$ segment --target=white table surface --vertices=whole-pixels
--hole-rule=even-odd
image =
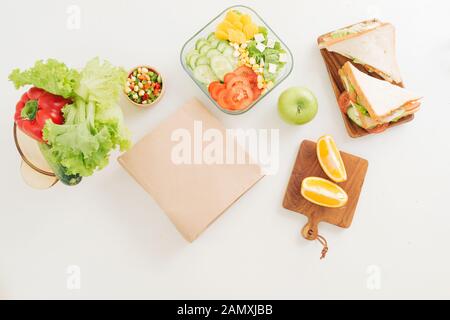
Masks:
[[[295,68],[290,77],[251,112],[238,117],[228,116],[215,109],[185,73],[179,62],[179,51],[184,42],[231,2],[227,1],[55,1],[17,1],[4,2],[0,5],[1,47],[0,81],[2,101],[0,124],[2,153],[0,183],[0,298],[237,298],[375,298],[450,298],[450,262],[448,246],[450,242],[450,145],[449,140],[450,98],[450,3],[444,0],[424,1],[334,1],[239,1],[254,8],[289,46],[295,56]],[[58,58],[73,67],[80,67],[95,55],[127,68],[143,63],[157,66],[166,77],[167,93],[160,105],[147,111],[124,105],[126,120],[136,141],[191,97],[199,97],[228,128],[280,129],[280,169],[278,174],[264,178],[234,205],[193,244],[185,242],[159,207],[122,169],[115,160],[118,154],[112,154],[110,165],[73,189],[59,185],[47,191],[35,191],[25,185],[19,174],[19,159],[11,135],[14,106],[20,95],[6,79],[14,67],[28,68],[37,59]],[[375,16],[394,23],[397,28],[399,60],[406,85],[426,96],[423,108],[413,122],[380,135],[354,140],[345,131],[321,56],[314,42],[319,34]],[[333,135],[341,149],[369,159],[370,166],[353,225],[348,231],[324,224],[319,227],[330,243],[330,252],[326,261],[319,261],[320,243],[304,241],[298,233],[307,219],[282,208],[281,204],[300,142],[304,139],[315,139],[324,134]],[[321,107],[315,121],[303,127],[288,126],[281,121],[276,110],[277,97],[284,88],[303,84],[315,91]],[[74,4],[81,9],[81,29],[72,30],[66,27],[68,7]],[[81,273],[80,290],[67,289],[67,268],[72,265],[79,266]],[[152,36],[144,35],[148,27]]]

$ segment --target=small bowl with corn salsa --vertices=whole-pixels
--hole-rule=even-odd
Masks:
[[[154,68],[147,66],[139,66],[130,71],[127,78],[124,92],[130,101],[137,106],[144,107],[150,106],[156,104],[162,96],[164,92],[164,86],[161,74]]]

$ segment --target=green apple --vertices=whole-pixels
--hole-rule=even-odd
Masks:
[[[278,110],[281,118],[287,123],[297,125],[303,125],[313,120],[318,111],[318,104],[316,96],[308,89],[304,87],[294,87],[286,90],[280,95],[278,103]]]

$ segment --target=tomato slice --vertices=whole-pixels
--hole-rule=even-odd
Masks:
[[[389,124],[384,124],[380,125],[376,127],[371,129],[370,129],[365,130],[372,134],[376,134],[384,132],[389,126]]]
[[[214,81],[210,83],[208,87],[208,90],[211,94],[211,90],[217,85],[222,84],[218,81]]]
[[[252,88],[249,86],[240,85],[236,85],[230,89],[229,89],[225,99],[229,103],[230,109],[235,110],[241,110],[246,108],[251,105],[254,100],[254,94]]]
[[[351,101],[349,93],[346,91],[339,96],[338,101],[339,106],[340,110],[344,113],[347,113],[348,108],[351,106]]]
[[[217,101],[219,93],[219,92],[225,88],[225,85],[218,81],[211,82],[208,88],[210,94],[213,99]]]
[[[226,84],[237,75],[233,72],[230,73],[226,74],[224,78],[224,83]]]
[[[236,75],[227,82],[226,81],[226,86],[228,90],[230,90],[235,86],[241,86],[250,87],[251,85],[251,84],[247,78],[242,76],[238,76]]]
[[[242,66],[233,72],[238,76],[242,76],[246,78],[253,84],[257,84],[257,75],[255,71],[249,67],[247,66]]]
[[[219,105],[220,106],[225,109],[231,110],[230,104],[227,99],[228,92],[226,89],[222,89],[218,94],[217,101]]]

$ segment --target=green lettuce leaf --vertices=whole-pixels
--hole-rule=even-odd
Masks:
[[[12,81],[17,89],[27,85],[32,85],[42,89],[53,94],[69,98],[74,96],[74,89],[79,80],[80,75],[76,70],[68,68],[65,64],[53,59],[49,59],[45,62],[41,61],[37,61],[33,67],[24,71],[15,68],[9,76],[9,80]]]
[[[86,101],[92,101],[97,103],[102,107],[110,107],[115,104],[116,104],[124,87],[127,74],[125,70],[114,66],[105,60],[102,64],[99,58],[95,58],[88,62],[84,69],[81,72],[79,84],[75,90],[76,94]]]
[[[117,103],[126,78],[126,73],[124,69],[115,67],[107,62],[102,63],[97,58],[90,61],[81,72],[79,82],[76,87],[76,94],[72,104],[65,106],[63,110],[65,121],[61,126],[48,121],[43,129],[43,136],[50,146],[52,160],[64,166],[68,174],[78,174],[84,177],[90,176],[97,170],[103,169],[109,162],[110,152],[118,147],[123,151],[128,149],[131,145],[130,136],[128,130],[125,126],[122,112]]]

